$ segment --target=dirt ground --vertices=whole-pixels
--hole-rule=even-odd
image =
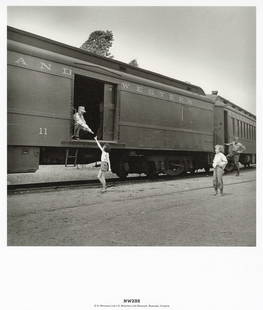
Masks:
[[[107,193],[101,194],[99,188],[81,188],[44,192],[13,195],[8,196],[8,246],[15,246],[167,246],[256,246],[256,169],[241,170],[241,174],[238,178],[234,174],[224,175],[225,193],[223,197],[213,195],[212,176],[196,178],[178,179],[166,181],[120,185],[109,188]]]

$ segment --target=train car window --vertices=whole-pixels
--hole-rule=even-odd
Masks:
[[[229,116],[228,118],[228,113],[225,109],[224,114],[224,139],[225,143],[227,143],[229,139],[228,136],[229,138],[229,131],[231,132],[228,127],[231,127],[229,126],[228,126],[228,122]]]
[[[244,121],[244,137],[246,140],[247,136],[247,125]]]
[[[237,135],[236,134],[235,125],[235,120],[236,119],[232,118],[232,124],[233,136]]]
[[[247,140],[248,138],[248,124],[246,122],[245,126],[246,138]]]

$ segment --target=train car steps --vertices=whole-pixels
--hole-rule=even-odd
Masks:
[[[78,149],[79,148],[76,148],[72,150],[74,152],[72,155],[71,150],[72,149],[68,149],[66,150],[65,167],[76,167],[77,165]],[[73,163],[69,163],[70,158],[71,159],[74,159],[74,162]]]

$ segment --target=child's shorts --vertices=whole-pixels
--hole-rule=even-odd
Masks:
[[[108,163],[106,161],[102,161],[101,164],[101,171],[103,172],[107,172],[108,170]]]

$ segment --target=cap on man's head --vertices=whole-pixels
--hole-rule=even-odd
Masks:
[[[80,112],[86,113],[85,107],[83,106],[79,106],[78,109],[79,113]]]

